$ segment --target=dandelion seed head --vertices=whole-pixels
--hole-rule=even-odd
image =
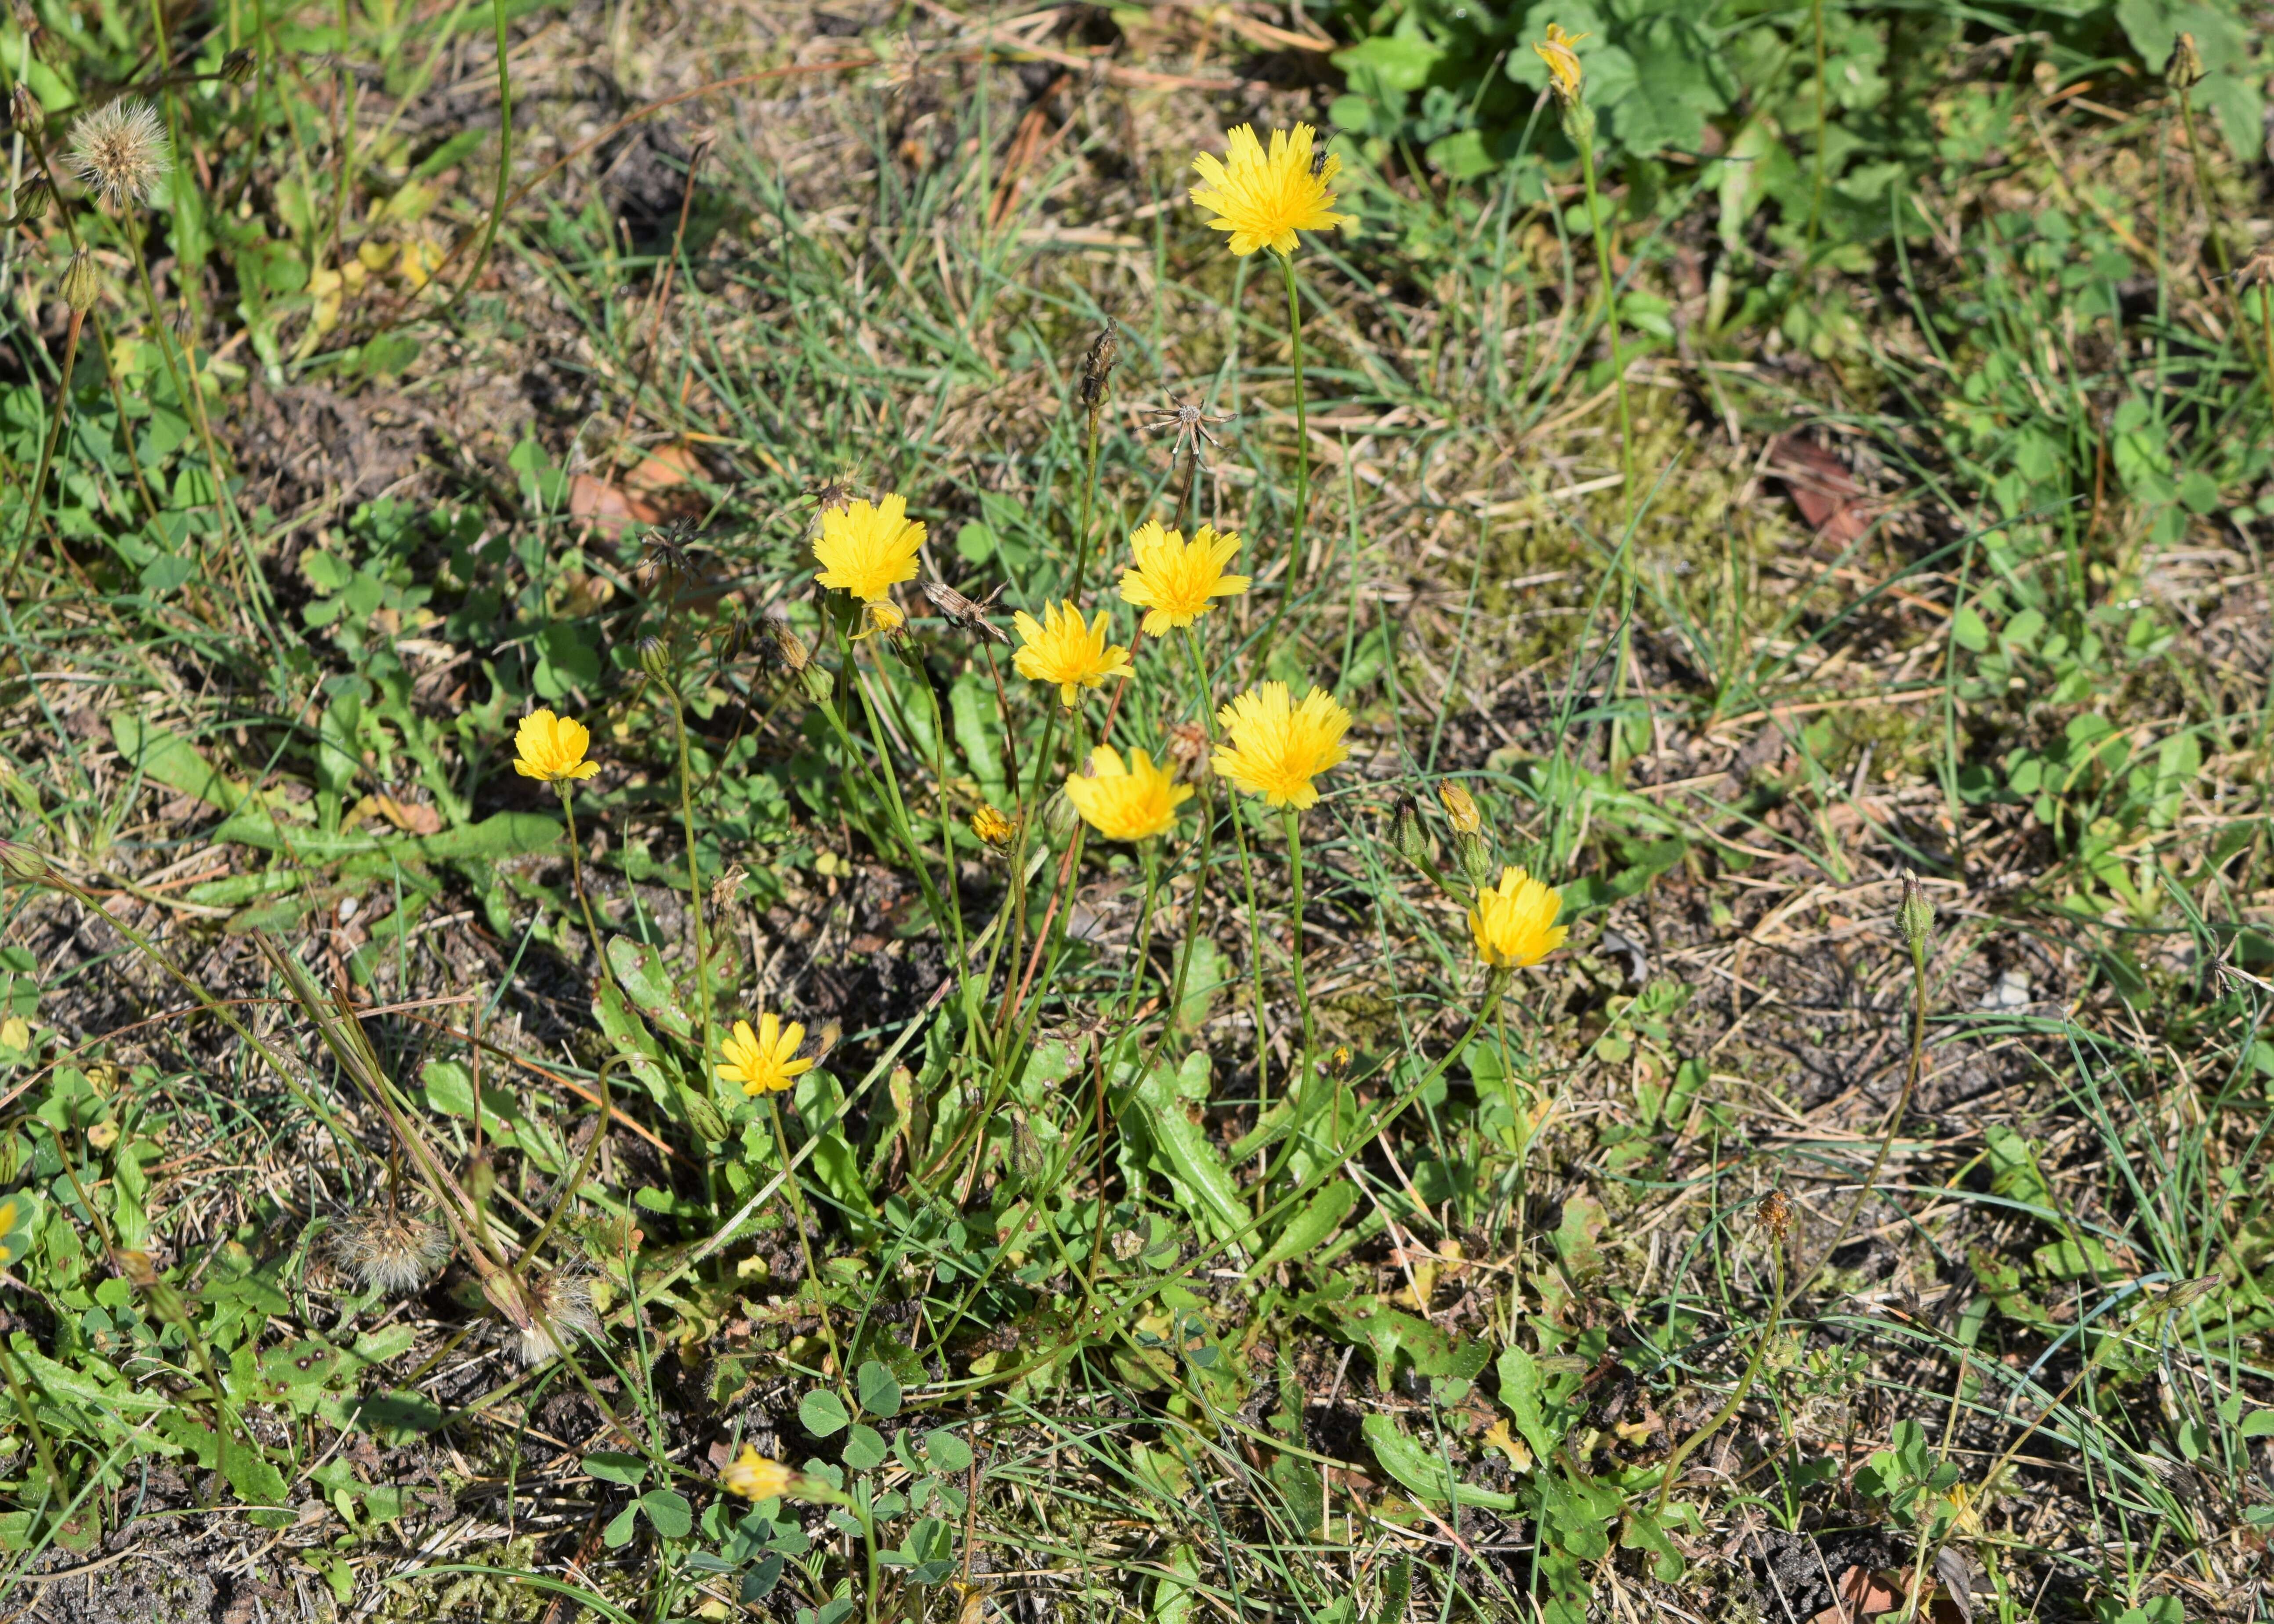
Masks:
[[[383,1207],[353,1216],[331,1233],[330,1250],[335,1259],[365,1289],[394,1297],[418,1288],[441,1266],[451,1250],[446,1232],[424,1216]]]
[[[147,102],[122,98],[107,103],[79,118],[73,125],[68,162],[74,172],[103,201],[117,209],[149,199],[171,165],[163,126],[154,109]]]

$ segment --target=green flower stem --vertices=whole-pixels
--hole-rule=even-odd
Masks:
[[[1754,1385],[1788,1303],[1782,1237],[1773,1237],[1772,1310],[1766,1319],[1739,1380],[1722,1406],[1698,1428],[1681,1441],[1668,1455],[1651,1512],[1653,1518],[1663,1515],[1668,1495],[1685,1458],[1736,1413]]]
[[[962,966],[968,949],[960,905],[960,890],[954,838],[953,820],[947,791],[949,778],[945,747],[945,726],[930,677],[921,660],[905,645],[900,652],[930,710],[934,756],[935,792],[938,803],[938,824],[945,870],[945,892],[956,948],[955,965]]]
[[[2188,151],[2188,169],[2198,204],[2205,214],[2206,232],[2219,273],[2219,283],[2225,293],[2235,327],[2240,334],[2245,324],[2225,241],[2218,228],[2203,172],[2202,156],[2192,106],[2192,89],[2187,87],[2177,93]],[[2261,292],[2262,328],[2266,341],[2264,372],[2270,407],[2274,407],[2274,317],[2267,317],[2267,292]]]
[[[555,781],[562,806],[572,870],[572,880],[594,953],[604,978],[614,980],[613,967],[608,963],[604,944],[589,898],[582,869],[580,844],[577,838],[573,810],[572,780],[563,778]],[[480,1124],[477,1112],[477,1128]]]
[[[692,783],[688,740],[682,704],[674,680],[659,683],[672,710],[676,743],[682,823],[689,889],[689,905],[693,928],[699,1002],[702,1090],[706,1098],[715,1095],[712,1069],[712,1024],[707,946],[692,800]]]
[[[1605,323],[1613,370],[1621,437],[1623,492],[1628,523],[1632,523],[1637,492],[1630,410],[1608,233],[1599,197],[1592,131],[1579,144],[1585,186],[1602,294]]]
[[[55,412],[44,440],[34,478],[29,488],[25,531],[11,565],[5,582],[0,583],[0,598],[12,595],[18,575],[31,549],[34,529],[41,523],[44,511],[41,503],[45,485],[70,403],[71,382],[84,320],[84,313],[74,310],[70,316]]]
[[[1287,302],[1298,429],[1296,493],[1279,600],[1258,650],[1258,661],[1267,660],[1284,618],[1297,593],[1309,497],[1309,455],[1300,304],[1291,255],[1280,254]]]
[[[882,772],[865,774],[872,789],[879,791],[892,823],[894,837],[900,841],[915,875],[927,910],[936,927],[945,934],[949,930],[949,916],[936,890],[900,793],[892,756],[875,709],[860,678],[848,634],[841,622],[835,625],[842,665],[843,681],[857,695]],[[823,707],[848,751],[848,759],[859,768],[861,756],[832,702],[822,701]]]
[[[1315,1046],[1314,1021],[1304,970],[1305,882],[1299,810],[1291,805],[1283,808],[1283,825],[1288,844],[1292,894],[1291,902],[1292,940],[1291,952],[1294,989],[1301,1022],[1301,1041],[1291,1087],[1299,1090],[1306,1088],[1311,1078],[1311,1060]],[[1341,1088],[1337,1084],[1335,1118],[1329,1132],[1338,1134]]]
[[[807,1278],[812,1282],[817,1312],[825,1343],[839,1376],[846,1373],[844,1362],[834,1336],[823,1278],[816,1264],[808,1231],[808,1216],[801,1185],[793,1164],[784,1115],[779,1105],[779,1089],[765,1095],[783,1174],[784,1189],[789,1199]]]
[[[1079,528],[1075,541],[1076,564],[1071,600],[1079,604],[1086,582],[1099,453],[1099,422],[1103,403],[1103,389],[1088,408],[1085,466],[1084,477],[1081,494]]]
[[[1121,1026],[1125,1035],[1133,1022],[1149,957],[1150,944],[1159,887],[1160,873],[1157,838],[1138,842],[1141,861],[1144,868],[1146,883],[1129,987],[1126,996]]]

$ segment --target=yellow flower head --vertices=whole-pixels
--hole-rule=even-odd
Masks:
[[[974,835],[985,845],[998,850],[1008,846],[1015,833],[1015,827],[1006,816],[990,805],[983,804],[972,813],[969,822]]]
[[[747,1095],[756,1096],[788,1088],[795,1078],[813,1067],[813,1060],[795,1057],[805,1034],[802,1026],[794,1022],[784,1026],[773,1013],[762,1014],[755,1034],[749,1021],[737,1021],[731,1034],[720,1043],[727,1064],[716,1070],[720,1081],[740,1085]]]
[[[1545,40],[1532,44],[1532,49],[1548,68],[1554,90],[1560,102],[1568,107],[1580,101],[1585,71],[1574,48],[1589,34],[1569,34],[1559,25],[1549,23]]]
[[[1465,836],[1481,833],[1481,814],[1474,800],[1463,786],[1449,781],[1440,784],[1438,790],[1439,798],[1457,833]]]
[[[1322,689],[1314,687],[1299,705],[1292,703],[1287,684],[1269,680],[1239,695],[1218,711],[1218,719],[1229,733],[1230,743],[1217,746],[1212,763],[1216,772],[1241,789],[1262,796],[1269,806],[1307,809],[1319,799],[1313,778],[1346,760],[1350,752],[1341,741],[1352,721],[1351,713]]]
[[[755,1501],[785,1497],[801,1482],[801,1476],[785,1464],[761,1455],[754,1447],[745,1444],[737,1457],[719,1470],[719,1485],[724,1491]]]
[[[1291,255],[1300,230],[1329,230],[1356,222],[1356,217],[1330,212],[1336,196],[1327,186],[1339,170],[1339,159],[1328,154],[1314,166],[1314,128],[1299,123],[1292,132],[1274,131],[1268,156],[1251,125],[1236,126],[1227,133],[1224,158],[1204,153],[1194,157],[1193,169],[1206,184],[1191,189],[1192,203],[1215,212],[1209,226],[1230,233],[1230,252],[1242,258],[1267,245],[1282,255]]]
[[[1177,783],[1142,750],[1132,750],[1127,764],[1112,747],[1101,744],[1091,752],[1088,773],[1070,773],[1065,784],[1065,793],[1083,819],[1106,838],[1133,842],[1159,836],[1172,827],[1176,808],[1193,793],[1192,787]]]
[[[1498,969],[1535,965],[1563,943],[1568,928],[1555,924],[1561,905],[1560,892],[1529,876],[1524,868],[1504,867],[1497,887],[1482,890],[1468,918],[1478,954],[1487,965]]]
[[[916,555],[926,537],[925,525],[907,520],[904,498],[889,493],[874,508],[865,500],[825,508],[820,514],[820,532],[813,543],[814,555],[823,568],[817,579],[822,587],[841,590],[869,604],[885,599],[892,585],[916,577]]]
[[[1224,568],[1243,544],[1237,532],[1216,533],[1211,527],[1201,526],[1188,544],[1179,531],[1164,530],[1157,522],[1147,521],[1130,538],[1134,566],[1123,573],[1119,593],[1125,602],[1148,610],[1142,620],[1142,631],[1158,638],[1172,628],[1188,627],[1211,609],[1211,598],[1245,594],[1250,584],[1250,576],[1224,574]]]
[[[590,736],[585,726],[572,719],[558,717],[549,709],[539,709],[520,721],[516,731],[515,770],[519,775],[546,782],[587,779],[598,772],[598,763],[585,759]]]
[[[1062,703],[1070,709],[1074,704],[1078,688],[1098,688],[1108,676],[1128,676],[1132,670],[1130,650],[1107,644],[1108,612],[1100,611],[1093,625],[1086,625],[1079,609],[1071,602],[1045,605],[1044,620],[1040,623],[1022,610],[1014,615],[1014,625],[1023,643],[1013,659],[1018,673],[1035,681],[1058,684]]]

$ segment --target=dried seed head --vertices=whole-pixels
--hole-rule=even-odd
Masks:
[[[922,590],[933,605],[950,624],[987,641],[1006,644],[1010,640],[1008,633],[988,619],[1006,583],[1000,583],[983,599],[975,600],[936,580],[922,582]]]
[[[712,885],[709,895],[711,906],[714,912],[723,914],[740,899],[742,887],[748,876],[747,871],[741,863],[731,864]]]
[[[2166,83],[2175,90],[2185,90],[2202,81],[2205,75],[2205,70],[2195,36],[2189,32],[2181,32],[2176,37],[2165,71]]]
[[[1756,1208],[1756,1218],[1761,1228],[1775,1240],[1781,1241],[1788,1232],[1794,1217],[1794,1205],[1781,1191],[1773,1190],[1762,1197]]]
[[[335,1261],[366,1289],[394,1297],[417,1289],[436,1272],[449,1255],[450,1244],[445,1230],[421,1214],[380,1206],[350,1218],[332,1232],[328,1247]]]
[[[44,109],[25,84],[19,81],[11,92],[10,103],[11,122],[14,127],[34,138],[41,133],[44,126]]]
[[[1210,758],[1207,730],[1198,722],[1171,723],[1166,729],[1166,755],[1176,781],[1198,786],[1208,779],[1210,771]]]
[[[65,304],[76,314],[83,316],[99,301],[102,287],[102,275],[91,252],[82,248],[72,255],[65,268],[62,281],[62,292]]]
[[[102,200],[117,209],[148,200],[171,165],[163,127],[155,110],[146,102],[122,98],[107,103],[79,119],[73,126],[67,163]]]
[[[516,1353],[525,1365],[535,1366],[561,1355],[564,1342],[571,1343],[579,1336],[597,1337],[601,1327],[594,1304],[590,1275],[573,1264],[532,1277],[522,1289],[525,1324],[516,1322],[514,1342]]]
[[[2260,249],[2234,274],[2234,282],[2238,289],[2274,282],[2274,249]]]
[[[1111,322],[1094,338],[1086,354],[1079,397],[1085,410],[1094,410],[1102,403],[1106,382],[1117,361],[1117,342]]]

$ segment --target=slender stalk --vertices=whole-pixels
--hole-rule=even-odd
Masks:
[[[928,671],[911,648],[904,645],[899,651],[930,709],[934,759],[935,791],[938,804],[937,821],[945,865],[944,887],[955,943],[955,965],[963,966],[968,948],[960,903],[960,889],[954,841],[954,821],[949,802],[947,763],[945,743],[945,726]]]
[[[1300,302],[1291,255],[1280,256],[1286,295],[1298,429],[1296,492],[1279,601],[1259,647],[1258,660],[1267,660],[1286,613],[1297,594],[1309,497],[1309,455]]]
[[[493,207],[486,219],[474,260],[466,275],[433,315],[439,316],[453,305],[473,286],[486,267],[501,217],[508,207],[513,147],[513,109],[506,0],[491,0],[500,107],[501,147]]]
[[[2197,202],[2204,214],[2205,229],[2219,273],[2219,279],[2238,336],[2245,324],[2238,289],[2223,234],[2219,231],[2203,172],[2202,154],[2192,106],[2192,89],[2180,88],[2178,97],[2188,153],[2188,169]],[[2270,405],[2274,405],[2274,317],[2267,314],[2265,295],[2261,296],[2262,329],[2265,335],[2264,378]]]
[[[1269,1107],[1268,1072],[1269,1049],[1261,925],[1252,862],[1246,838],[1238,793],[1227,791],[1227,807],[1238,846],[1246,906],[1254,1014],[1258,1115]],[[1200,721],[1212,754],[1214,715],[1208,689],[1203,643],[1196,623],[1186,628],[1186,646],[1189,657]],[[1201,883],[1205,885],[1206,873],[1204,867]]]
[[[567,825],[567,839],[572,868],[572,881],[595,958],[599,960],[601,975],[612,979],[613,974],[604,950],[604,940],[599,929],[582,871],[580,845],[574,819],[571,781],[564,778],[556,781]]]
[[[44,441],[34,483],[29,486],[25,533],[11,565],[5,582],[0,583],[0,598],[11,596],[21,568],[30,550],[33,529],[44,511],[41,503],[46,481],[69,405],[72,376],[85,313],[75,310],[70,315],[62,372],[58,384],[56,410]]]
[[[689,906],[692,921],[698,989],[700,1025],[698,1046],[702,1053],[703,1088],[706,1096],[713,1093],[710,1060],[712,1040],[712,1004],[708,968],[708,955],[697,846],[697,829],[692,808],[692,786],[687,732],[681,703],[674,680],[659,684],[670,704],[674,720],[677,750],[682,823],[689,889]]]
[[[1299,810],[1291,806],[1283,808],[1282,822],[1288,844],[1292,895],[1291,955],[1294,989],[1301,1025],[1301,1043],[1290,1086],[1299,1089],[1306,1088],[1311,1074],[1311,1059],[1315,1048],[1314,1019],[1308,995],[1304,966],[1305,882]],[[1329,1131],[1338,1134],[1340,1089],[1337,1086],[1336,1119]]]
[[[1076,565],[1071,599],[1079,605],[1084,590],[1090,549],[1090,537],[1099,452],[1099,422],[1103,402],[1103,389],[1096,391],[1088,408],[1084,478],[1081,493],[1079,525],[1075,545]]]
[[[119,235],[126,240],[153,328],[153,335],[178,401],[187,407],[198,432],[209,472],[215,485],[215,501],[225,545],[237,527],[233,496],[204,405],[201,388],[196,387],[194,378],[185,385],[181,367],[177,364],[167,323],[157,298],[139,232],[129,221],[121,218]]]
[[[765,1096],[784,1175],[784,1189],[788,1195],[806,1273],[814,1288],[816,1308],[825,1341],[838,1374],[845,1374],[844,1361],[837,1345],[829,1313],[824,1282],[817,1267],[808,1231],[808,1218],[800,1182],[796,1177],[792,1161],[786,1125],[777,1091]]]
[[[1630,408],[1608,240],[1598,190],[1592,134],[1579,144],[1583,165],[1583,177],[1595,248],[1604,308],[1604,318],[1613,371],[1621,438],[1623,486],[1628,523],[1631,524],[1637,493]]]
[[[1788,1303],[1783,1241],[1779,1237],[1773,1246],[1772,1312],[1766,1316],[1745,1366],[1727,1401],[1707,1421],[1677,1445],[1667,1458],[1661,1480],[1652,1507],[1653,1517],[1661,1515],[1684,1459],[1731,1417],[1745,1400],[1753,1387]]]

